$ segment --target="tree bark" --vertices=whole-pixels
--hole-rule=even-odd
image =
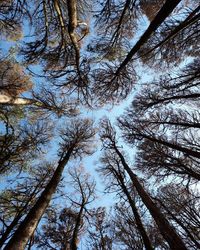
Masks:
[[[0,104],[11,105],[26,105],[35,104],[36,102],[35,100],[27,98],[13,97],[8,95],[2,94],[0,94]]]
[[[69,160],[70,156],[73,151],[73,147],[71,147],[68,151],[63,159],[59,161],[58,167],[55,171],[53,176],[42,193],[41,195],[24,220],[20,225],[14,234],[5,247],[4,250],[23,250],[25,247],[36,228],[40,220],[51,200],[52,195],[54,194],[62,176],[63,171],[65,166]]]
[[[124,168],[129,175],[133,183],[133,185],[136,189],[143,202],[146,206],[154,219],[163,237],[168,243],[171,249],[174,250],[187,250],[186,246],[185,245],[182,240],[171,225],[170,225],[168,221],[163,215],[160,210],[152,200],[151,198],[140,183],[137,177],[132,171],[129,167],[125,160],[123,156],[115,145],[114,144],[114,149],[121,161]]]
[[[157,31],[156,30],[161,24],[171,13],[174,9],[181,1],[182,0],[166,0],[165,4],[163,6],[152,21],[147,29],[134,46],[128,54],[124,60],[118,68],[115,73],[116,76],[120,74],[120,72],[129,62],[132,58],[138,51],[145,42],[149,39],[153,32]]]
[[[77,0],[68,0],[67,3],[69,19],[68,29],[69,35],[73,45],[75,52],[76,62],[76,66],[79,74],[80,76],[79,66],[80,62],[80,51],[78,43],[76,33],[75,35],[75,30],[78,24],[77,17]]]
[[[160,47],[164,44],[170,39],[171,39],[176,36],[179,32],[184,30],[185,29],[189,26],[193,24],[194,22],[198,21],[198,20],[200,16],[200,14],[199,14],[195,16],[196,13],[200,10],[200,6],[199,5],[196,9],[191,12],[187,18],[176,27],[174,28],[176,29],[172,30],[170,34],[163,40],[151,49],[141,56],[145,56],[147,55],[159,47]]]
[[[189,238],[193,241],[198,248],[199,249],[200,249],[200,245],[190,232],[186,226],[170,211],[160,199],[155,198],[155,200],[159,202],[160,204],[172,218],[176,223],[180,225],[187,234]]]
[[[118,180],[119,184],[121,187],[125,195],[126,195],[132,210],[133,214],[135,218],[136,225],[138,230],[141,235],[143,242],[145,246],[145,249],[149,250],[153,250],[153,248],[152,246],[149,238],[142,222],[136,206],[134,201],[131,197],[129,192],[126,187],[124,183],[123,177],[114,169],[113,170],[115,173],[115,175]]]
[[[79,211],[75,226],[73,233],[72,239],[71,242],[71,250],[77,250],[78,235],[79,229],[81,222],[83,211],[85,204],[85,202],[84,199],[81,205],[80,211]]]
[[[25,204],[21,210],[20,208],[20,210],[8,227],[7,226],[6,230],[2,236],[0,240],[0,250],[2,246],[3,246],[11,232],[17,225],[19,221],[22,217],[23,216],[23,212],[27,210],[28,204],[29,206],[31,202],[32,202],[36,195],[38,191],[39,186],[36,186],[33,191],[32,194],[31,194],[29,199]]]

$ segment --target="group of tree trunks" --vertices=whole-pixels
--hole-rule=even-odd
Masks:
[[[5,250],[46,249],[77,250],[80,242],[85,245],[85,249],[100,250],[129,249],[172,249],[177,250],[200,249],[199,183],[200,177],[200,121],[199,101],[200,67],[199,53],[200,23],[200,6],[197,0],[97,0],[93,3],[83,0],[40,0],[36,1],[18,0],[2,0],[0,4],[0,100],[0,172],[3,181],[0,190],[0,248]],[[99,144],[101,148],[97,172],[103,177],[105,188],[104,193],[112,197],[114,205],[110,206],[110,213],[105,207],[95,205],[98,195],[94,179],[86,172],[81,164],[77,167],[77,162],[94,153]],[[102,118],[98,125],[86,116],[87,111],[117,104],[133,93],[132,102],[122,115],[116,119],[115,127],[108,118]],[[94,166],[87,166],[91,171]]]

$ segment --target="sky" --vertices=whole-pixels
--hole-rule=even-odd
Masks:
[[[121,116],[126,108],[127,108],[133,99],[135,94],[140,88],[140,84],[143,83],[149,82],[155,77],[155,73],[148,68],[139,66],[136,69],[138,74],[140,78],[136,83],[136,87],[128,97],[118,105],[108,106],[99,110],[92,110],[82,107],[81,112],[83,117],[89,117],[95,121],[95,125],[99,128],[98,122],[102,118],[106,116],[110,119],[113,124],[116,122],[116,118]],[[115,201],[113,195],[104,195],[104,187],[105,181],[96,171],[99,164],[98,159],[101,152],[101,148],[100,143],[97,138],[98,151],[89,157],[85,157],[82,162],[86,169],[95,179],[97,183],[97,195],[99,198],[90,206],[106,206],[109,211],[110,206],[114,204]],[[130,41],[132,45],[136,42],[147,26],[148,22],[147,18],[142,17],[140,21],[140,26],[137,33],[135,34],[134,38]],[[57,158],[57,146],[58,140],[54,140],[51,144],[51,148],[47,148],[47,158],[53,159]],[[95,35],[93,24],[94,25],[92,18],[91,19],[90,30],[90,34],[84,42],[82,49],[83,54],[87,45]],[[8,51],[11,45],[12,46],[16,44],[10,41],[10,42],[1,41],[0,46],[3,51]],[[134,158],[134,149],[127,146],[128,145],[123,145],[124,151]],[[27,41],[30,34],[29,26],[25,22],[24,29],[25,38]],[[40,66],[34,66],[35,73],[39,74],[41,69]],[[34,77],[34,82],[38,83],[42,81],[39,77]],[[74,162],[72,161],[69,165],[71,166],[80,164],[78,161]],[[83,250],[85,249],[81,241],[79,249]],[[30,96],[27,92],[24,96]],[[22,57],[18,57],[19,62]],[[66,176],[66,170],[63,175]],[[58,123],[62,124],[62,120]],[[123,142],[119,141],[120,145]],[[0,188],[4,187],[2,184]],[[1,125],[0,129],[2,129]],[[36,87],[37,89],[37,83]]]

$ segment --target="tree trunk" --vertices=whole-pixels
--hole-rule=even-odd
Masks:
[[[147,55],[156,49],[164,44],[170,39],[171,39],[176,36],[179,32],[184,30],[185,29],[189,26],[193,24],[194,22],[198,21],[198,20],[200,16],[200,14],[199,14],[195,16],[196,13],[200,10],[200,6],[198,6],[195,10],[191,12],[187,18],[176,27],[174,28],[176,29],[172,30],[170,34],[163,40],[154,47],[148,51],[144,54],[141,56],[145,56]]]
[[[63,171],[65,166],[69,160],[70,156],[73,151],[73,147],[71,147],[66,154],[64,158],[60,161],[59,162],[57,169],[55,171],[53,176],[43,192],[24,220],[20,225],[16,231],[13,236],[9,241],[4,250],[23,250],[36,228],[40,220],[51,200],[52,195],[54,194],[62,176]]]
[[[84,199],[81,205],[80,212],[79,210],[78,216],[76,222],[75,228],[74,229],[72,238],[71,243],[71,250],[77,250],[78,235],[79,229],[81,222],[83,211],[85,204],[85,202]]]
[[[75,30],[78,24],[77,17],[77,0],[68,0],[67,2],[68,12],[69,20],[68,29],[69,35],[75,51],[76,65],[79,75],[80,75],[79,69],[80,59],[80,51],[78,43],[76,33],[75,35]]]
[[[2,94],[0,94],[0,104],[11,105],[28,105],[36,103],[36,101],[32,99],[27,98],[13,97],[8,95]]]
[[[168,221],[163,215],[160,210],[152,200],[148,194],[140,183],[137,177],[132,171],[127,164],[123,156],[115,145],[114,144],[114,149],[117,154],[120,158],[122,164],[129,175],[133,183],[133,185],[136,189],[143,202],[146,206],[154,219],[163,237],[168,243],[171,249],[174,250],[187,250],[186,246],[185,245],[182,240],[171,225],[170,225]]]
[[[135,218],[136,225],[138,230],[141,235],[143,242],[145,246],[145,249],[149,250],[153,250],[153,248],[150,241],[146,231],[144,227],[139,214],[136,206],[134,201],[131,197],[130,194],[127,189],[124,183],[123,178],[114,168],[113,170],[115,173],[115,175],[118,180],[119,184],[121,187],[125,195],[126,195],[132,210],[133,214]]]
[[[33,191],[31,195],[30,196],[29,200],[27,201],[23,207],[18,213],[10,224],[6,229],[6,230],[2,236],[0,240],[0,250],[2,246],[3,246],[11,232],[17,225],[19,221],[22,217],[23,215],[23,211],[25,214],[24,210],[25,212],[28,206],[35,197],[37,192],[38,186],[36,186]]]
[[[118,68],[115,74],[115,75],[119,75],[120,71],[127,65],[132,58],[138,51],[145,42],[149,39],[153,32],[157,31],[156,30],[161,24],[171,13],[174,9],[181,1],[182,0],[166,0],[165,4],[163,6],[152,21],[147,29],[134,46],[128,54],[124,60]]]
[[[200,248],[200,244],[198,242],[193,236],[185,225],[170,211],[164,204],[160,199],[155,198],[155,200],[159,202],[160,204],[172,218],[176,223],[180,225],[187,234],[188,236],[194,243],[198,248],[199,250]]]

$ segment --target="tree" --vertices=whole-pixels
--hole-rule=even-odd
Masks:
[[[14,98],[15,97],[24,92],[30,90],[33,86],[30,75],[29,75],[25,73],[25,69],[18,63],[8,59],[1,59],[0,62],[0,79],[1,77],[0,84],[0,93]]]
[[[102,165],[99,170],[106,176],[110,176],[111,174],[111,180],[109,180],[109,187],[116,190],[121,189],[120,191],[122,192],[121,197],[125,196],[132,210],[132,212],[134,219],[136,227],[139,233],[140,234],[145,247],[145,249],[153,249],[145,228],[141,219],[141,217],[136,206],[135,201],[132,197],[132,193],[129,189],[126,178],[125,171],[121,165],[120,158],[116,156],[118,155],[113,155],[113,152],[109,151],[107,153],[106,151],[101,159],[101,163]]]
[[[159,79],[147,84],[144,84],[141,89],[136,95],[135,99],[133,101],[131,106],[137,113],[150,111],[158,108],[167,106],[169,104],[180,103],[182,104],[186,102],[191,103],[195,106],[198,102],[200,96],[198,88],[199,86],[199,76],[200,78],[199,69],[199,61],[200,60],[196,59],[189,63],[180,71],[175,74],[163,74]]]
[[[107,216],[105,207],[98,207],[98,208],[94,210],[92,214],[92,218],[90,224],[90,228],[88,231],[89,238],[88,243],[88,249],[97,250],[111,250],[113,245],[113,238],[111,234],[110,236],[110,223]]]
[[[79,113],[75,107],[77,103],[69,98],[67,98],[60,93],[54,88],[49,89],[47,86],[37,87],[37,90],[33,90],[33,83],[30,75],[26,73],[25,68],[18,63],[10,60],[2,60],[0,63],[0,75],[1,79],[0,84],[0,106],[15,106],[22,105],[20,106],[30,107],[31,112],[38,112],[41,114],[45,115],[53,113],[59,117],[63,115],[73,116]],[[25,91],[30,91],[29,95],[32,95],[29,97],[25,97],[21,96]]]
[[[160,144],[169,148],[175,152],[177,151],[184,155],[184,156],[197,158],[198,159],[200,158],[200,154],[198,142],[198,138],[194,138],[194,131],[189,131],[186,137],[181,131],[176,131],[176,137],[173,137],[166,133],[167,129],[163,131],[161,126],[158,131],[154,130],[152,132],[152,127],[145,124],[138,118],[136,117],[133,121],[132,119],[132,115],[127,112],[128,113],[124,115],[124,117],[118,119],[118,121],[119,125],[123,132],[123,136],[126,140],[128,143],[133,144],[139,141],[139,142],[145,139],[146,140],[156,143]],[[194,146],[191,150],[191,145],[195,145]]]
[[[52,195],[54,194],[62,176],[65,166],[68,162],[70,158],[76,157],[80,157],[83,155],[92,154],[89,143],[91,143],[92,137],[94,136],[95,132],[91,125],[91,121],[87,120],[76,120],[69,125],[61,132],[61,136],[62,142],[60,145],[60,158],[56,169],[53,175],[38,199],[16,231],[15,233],[6,246],[5,249],[11,249],[16,246],[19,250],[24,248],[35,230],[39,221],[44,213],[51,200]]]
[[[78,248],[79,237],[81,229],[83,226],[88,216],[87,217],[88,211],[88,207],[90,203],[94,201],[95,197],[95,183],[87,173],[85,172],[83,167],[78,167],[80,168],[69,170],[69,174],[71,178],[71,182],[70,180],[72,186],[76,192],[73,196],[79,196],[75,199],[71,199],[72,205],[76,206],[78,210],[77,215],[76,221],[71,240],[70,242],[71,250],[77,250]]]
[[[10,186],[0,193],[0,200],[1,208],[0,212],[1,228],[1,232],[0,247],[2,247],[5,243],[13,234],[22,220],[25,215],[30,209],[39,195],[40,193],[47,183],[49,179],[49,174],[53,170],[51,165],[47,164],[39,168],[35,166],[28,172],[30,173],[25,172],[23,176],[18,176],[17,181],[11,181],[7,184]]]
[[[67,184],[71,187],[69,192],[65,192],[60,199],[62,198],[63,204],[67,203],[69,207],[64,207],[61,209],[59,209],[59,205],[53,204],[47,209],[45,221],[42,225],[42,231],[39,231],[38,236],[36,236],[36,243],[39,248],[49,249],[53,249],[57,248],[62,249],[77,249],[80,239],[85,232],[88,223],[87,222],[90,218],[90,210],[89,205],[94,201],[95,197],[95,182],[88,173],[84,170],[83,166],[74,168],[69,168],[67,172],[68,176],[67,180]]]
[[[106,62],[101,64],[99,68],[95,70],[93,75],[95,84],[94,90],[99,99],[105,101],[107,99],[112,101],[114,99],[121,100],[125,98],[130,92],[135,82],[136,76],[135,78],[134,66],[132,65],[133,57],[137,54],[139,50],[148,40],[165,20],[173,11],[176,7],[181,1],[179,0],[175,1],[167,0],[161,8],[157,14],[151,22],[146,30],[143,34],[128,53],[124,58],[119,60],[120,61],[115,60],[112,64]]]
[[[158,29],[155,33],[144,45],[140,50],[139,54],[143,61],[144,62],[152,66],[159,67],[163,66],[178,65],[185,56],[189,56],[198,57],[199,51],[197,42],[199,35],[200,9],[198,3],[192,2],[188,4],[187,8],[184,8],[176,14],[170,19],[166,22],[162,23]],[[183,20],[180,20],[180,16],[182,16]],[[185,2],[190,2],[189,0]]]
[[[142,249],[146,249],[140,233],[138,230],[135,219],[133,216],[133,213],[130,206],[124,202],[122,202],[117,204],[114,208],[114,214],[112,215],[111,222],[113,226],[113,228],[115,239],[119,246],[121,245],[126,249],[133,249],[137,250]]]
[[[77,4],[77,2],[73,0],[68,1],[66,5],[63,1],[49,1],[51,2],[41,0],[36,3],[34,1],[33,24],[35,28],[34,33],[35,40],[26,43],[24,48],[22,50],[23,55],[28,63],[38,62],[38,60],[44,61],[45,65],[45,70],[46,72],[50,71],[54,76],[62,76],[63,74],[67,74],[71,72],[81,74],[80,67],[80,42],[86,34],[77,33],[78,29],[81,25],[86,26],[85,32],[88,32],[88,24],[82,19],[84,15],[81,15],[83,6],[87,9],[87,3],[84,1]],[[71,66],[74,69],[70,69]]]
[[[155,200],[170,221],[171,220],[176,226],[176,228],[179,228],[179,232],[189,248],[200,248],[199,241],[199,210],[199,196],[198,192],[192,191],[194,190],[188,191],[186,188],[178,186],[177,184],[170,184],[162,187],[159,191],[158,196],[154,198]]]
[[[141,171],[149,176],[154,176],[158,180],[163,181],[170,177],[174,179],[178,182],[186,183],[184,184],[189,187],[189,184],[193,184],[200,180],[199,169],[198,170],[199,161],[183,155],[180,153],[176,153],[168,147],[158,144],[160,143],[155,143],[148,140],[144,140],[138,148],[138,153],[136,157],[136,163],[137,169]]]
[[[20,39],[23,37],[22,26],[22,18],[25,16],[29,16],[28,8],[26,0],[2,0],[0,4],[0,26],[1,32],[0,36],[3,38],[5,37],[6,39],[15,41]]]
[[[53,206],[49,208],[48,208],[46,212],[44,217],[45,221],[42,226],[42,229],[38,232],[37,233],[35,237],[35,244],[41,249],[58,249],[69,250],[70,248],[70,243],[75,226],[77,218],[77,211],[74,211],[73,208],[66,208],[60,209],[57,207]]]
[[[126,162],[124,157],[117,147],[115,133],[116,133],[109,122],[109,121],[105,120],[101,125],[103,129],[101,133],[101,138],[103,142],[103,145],[106,150],[111,150],[112,153],[119,157],[120,160],[123,167],[128,174],[131,180],[133,185],[137,191],[138,194],[154,219],[163,237],[168,243],[172,250],[173,249],[186,249],[186,247],[179,235],[176,232],[174,228],[170,225],[168,221],[161,212],[160,210],[152,200],[149,194],[148,193],[141,184],[138,177],[137,176],[131,169]]]
[[[1,166],[0,169],[0,173],[3,174],[7,173],[12,170],[13,172],[22,170],[22,169],[26,163],[34,158],[36,159],[39,154],[44,146],[49,142],[52,130],[51,126],[47,122],[39,121],[35,123],[30,123],[24,121],[24,124],[13,127],[9,120],[9,116],[8,118],[5,112],[2,115],[4,126],[0,139],[0,162]]]

